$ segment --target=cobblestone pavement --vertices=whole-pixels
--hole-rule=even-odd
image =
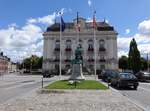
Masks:
[[[36,91],[31,92],[26,95],[27,96],[17,98],[13,100],[6,102],[8,103],[2,104],[0,106],[0,111],[143,111],[143,110],[134,104],[130,102],[127,98],[123,96],[119,93],[114,91],[108,90],[104,91],[98,90],[65,90],[65,92],[57,93],[46,93],[42,94]]]

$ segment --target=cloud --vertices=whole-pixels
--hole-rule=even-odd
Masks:
[[[88,0],[88,4],[90,8],[92,4],[92,1],[90,0]]]
[[[14,57],[12,58],[16,57],[16,59],[18,59],[17,57],[21,56],[21,55],[23,56],[27,51],[29,55],[33,54],[34,53],[30,50],[32,47],[32,45],[36,45],[39,43],[35,42],[39,39],[42,39],[42,30],[39,26],[31,24],[28,24],[19,29],[17,29],[13,26],[9,26],[8,28],[4,29],[0,29],[0,48],[10,57]],[[36,51],[36,50],[37,49],[33,50]]]
[[[34,23],[38,23],[37,19],[33,18],[31,18],[26,21],[30,24]]]
[[[131,33],[130,32],[130,29],[126,29],[125,32],[127,34]]]
[[[7,28],[0,28],[0,50],[4,51],[4,54],[8,56],[9,57],[11,57],[13,61],[19,61],[26,57],[28,57],[32,55],[33,54],[35,54],[39,56],[42,56],[43,52],[43,38],[42,33],[46,30],[41,27],[46,27],[53,24],[55,20],[55,18],[61,16],[56,12],[52,13],[52,14],[41,17],[34,18],[32,17],[28,19],[27,20],[25,24],[21,27],[20,27],[15,23],[10,24]],[[68,11],[64,8],[57,12],[65,13]]]
[[[123,51],[122,50],[124,51],[128,49],[129,47],[130,42],[132,38],[133,37],[118,37],[117,41],[118,45],[118,50],[119,50]]]
[[[37,18],[31,18],[27,20],[27,23],[30,24],[34,24],[39,23],[47,25],[52,25],[53,24],[56,17],[56,13],[55,12],[51,15],[49,15]]]
[[[108,23],[109,23],[109,20],[105,19],[105,22]]]
[[[140,32],[140,33],[150,35],[150,18],[149,20],[145,20],[140,23],[139,24],[138,28]]]
[[[68,11],[69,12],[73,11],[72,10],[70,7],[68,10],[64,8],[63,8],[57,12],[52,13],[54,14],[44,16],[42,17],[35,18],[31,18],[27,20],[27,23],[32,24],[41,23],[39,24],[52,25],[54,22],[56,17],[60,17],[58,16],[62,15]]]

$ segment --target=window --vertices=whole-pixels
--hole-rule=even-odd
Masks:
[[[94,43],[92,39],[91,39],[89,40],[88,41],[88,49],[93,49],[93,45]]]
[[[60,40],[56,40],[55,44],[55,48],[58,49],[60,49]]]
[[[99,44],[100,48],[104,48],[105,46],[105,42],[102,38],[99,42]]]
[[[66,47],[67,49],[71,49],[71,40],[66,40]]]

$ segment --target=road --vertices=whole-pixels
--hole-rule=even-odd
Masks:
[[[120,93],[127,97],[138,105],[140,105],[143,109],[144,107],[145,111],[150,111],[150,83],[140,83],[138,89],[137,90],[127,89],[123,90],[123,89],[118,91],[120,92]]]
[[[9,100],[19,96],[22,96],[38,88],[41,88],[42,86],[41,79],[42,81],[42,76],[40,75],[25,75],[9,74],[11,75],[6,75],[0,76],[0,104],[3,103],[7,102]],[[48,79],[44,79],[44,85],[48,84],[48,83],[53,81],[54,80],[56,79],[49,78]]]

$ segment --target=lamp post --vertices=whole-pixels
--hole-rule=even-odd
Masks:
[[[32,71],[33,59],[33,55],[31,55],[30,64],[30,72],[32,75]]]
[[[147,53],[147,71],[150,72],[149,69],[149,53]]]

